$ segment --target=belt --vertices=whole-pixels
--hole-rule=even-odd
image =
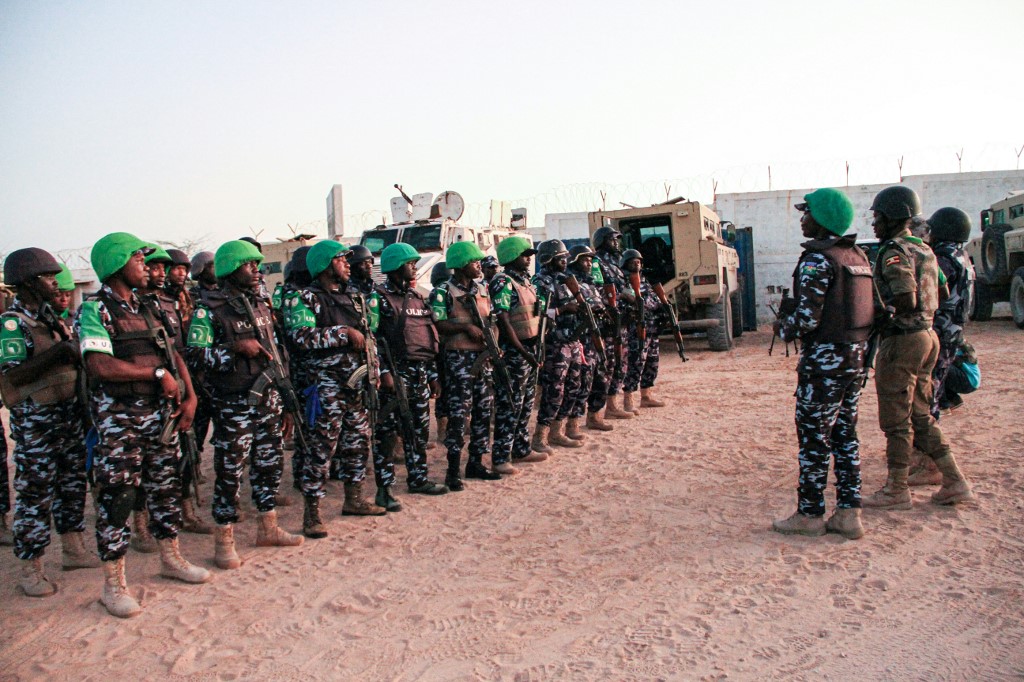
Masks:
[[[920,329],[904,329],[896,327],[892,327],[882,332],[881,337],[882,339],[886,339],[895,336],[910,335],[928,331],[928,328]]]

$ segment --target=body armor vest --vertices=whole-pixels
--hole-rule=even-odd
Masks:
[[[472,297],[482,320],[486,320],[490,313],[490,304],[488,296],[476,294],[465,294],[460,297],[453,294],[454,306],[447,321],[458,324],[478,325],[467,309],[466,298]],[[460,333],[447,337],[444,341],[445,350],[484,351],[486,346],[484,341],[474,341],[467,334]],[[488,329],[483,329],[483,333],[488,333]]]
[[[258,296],[253,296],[250,301],[256,317],[257,328],[252,325],[241,302],[235,299],[240,295],[249,295],[235,291],[210,291],[205,300],[216,320],[220,322],[224,334],[222,344],[229,346],[243,339],[258,339],[261,345],[272,353],[268,340],[273,326],[272,313],[266,302]],[[255,381],[268,365],[267,357],[260,355],[250,359],[236,354],[234,369],[222,372],[208,371],[205,376],[206,381],[217,395],[235,394],[249,391]]]
[[[93,298],[103,303],[111,316],[115,332],[111,337],[114,357],[141,366],[155,368],[165,365],[165,356],[157,341],[160,334],[167,331],[145,301],[140,301],[138,312],[129,311],[102,290]],[[104,382],[96,380],[90,382],[91,387],[101,389],[112,397],[124,400],[132,400],[136,398],[154,398],[160,395],[160,385],[154,376],[153,380],[124,382]]]
[[[534,339],[538,336],[540,327],[540,319],[537,308],[538,297],[533,286],[520,284],[516,279],[510,276],[509,281],[516,292],[519,300],[519,305],[509,311],[509,320],[517,338],[521,341],[526,341]]]
[[[874,314],[873,283],[871,266],[865,254],[852,239],[840,238],[808,241],[802,245],[806,251],[819,253],[826,257],[832,265],[833,277],[826,293],[819,325],[813,332],[805,336],[806,341],[814,343],[827,343],[846,344],[866,341],[870,335]],[[798,272],[794,271],[794,292],[798,291]]]
[[[71,399],[75,394],[78,371],[73,364],[51,366],[44,375],[26,385],[16,386],[4,375],[0,373],[0,391],[5,405],[9,407],[16,405],[29,398],[39,405],[49,405]],[[41,354],[63,340],[60,334],[41,320],[31,318],[19,312],[11,312],[7,313],[18,317],[28,328],[35,354]]]
[[[966,321],[971,272],[971,266],[965,252],[959,244],[952,242],[940,242],[932,247],[937,259],[941,258],[953,271],[947,274],[948,298],[940,304],[935,316],[935,326],[951,324],[962,328]]]
[[[161,321],[167,329],[176,350],[180,353],[185,347],[184,325],[178,302],[160,290],[152,295],[152,304],[159,309]]]
[[[381,318],[381,333],[387,341],[396,362],[430,362],[436,357],[439,347],[438,333],[432,321],[430,309],[421,294],[411,287],[405,294],[397,294],[382,287],[378,291],[379,295],[386,299],[395,313],[395,318]]]

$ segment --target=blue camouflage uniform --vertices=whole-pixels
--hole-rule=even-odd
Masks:
[[[611,311],[609,308],[601,327],[609,363],[607,367],[599,367],[595,372],[588,404],[589,412],[597,412],[604,408],[608,396],[615,395],[622,390],[627,360],[628,345],[626,325],[620,325],[617,339]],[[624,274],[618,264],[618,256],[606,251],[599,251],[593,261],[592,279],[596,285],[614,287],[617,293],[615,314],[622,316],[628,304],[621,299],[621,293],[627,286]],[[611,303],[606,297],[605,303]]]
[[[584,361],[583,346],[578,337],[579,314],[563,312],[556,314],[553,325],[548,334],[544,364],[540,372],[541,399],[537,415],[537,425],[550,426],[553,421],[567,419],[580,390],[582,365]],[[549,309],[556,311],[575,300],[565,284],[566,275],[544,266],[533,278],[533,283],[539,294],[550,301]]]
[[[639,338],[635,308],[636,302],[630,305],[631,314],[630,323],[625,325],[627,333],[627,348],[628,368],[625,373],[623,388],[624,392],[629,393],[635,392],[638,388],[644,389],[653,387],[657,378],[660,357],[659,326],[658,322],[663,306],[647,279],[641,273],[640,282],[640,296],[644,310],[644,325],[646,336],[643,342]]]
[[[963,331],[967,317],[967,307],[972,267],[966,253],[960,243],[944,241],[931,245],[942,274],[945,278],[949,293],[948,298],[940,303],[934,317],[933,328],[939,339],[940,349],[932,375],[933,397],[931,413],[938,420],[940,415],[940,404],[944,402],[946,391],[946,379],[963,339]]]

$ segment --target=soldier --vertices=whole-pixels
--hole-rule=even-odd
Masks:
[[[336,455],[341,457],[345,496],[342,515],[384,515],[386,511],[363,497],[363,483],[369,450],[370,431],[363,387],[373,374],[368,369],[366,379],[360,380],[356,373],[367,361],[363,330],[367,303],[362,295],[347,289],[350,267],[345,255],[348,249],[336,241],[324,240],[311,247],[305,259],[313,283],[290,302],[287,321],[290,340],[300,352],[313,387],[307,400],[316,400],[322,412],[307,426],[310,435],[303,474],[302,488],[305,504],[303,532],[307,537],[318,539],[328,536],[319,514],[320,500],[324,497],[331,460]]]
[[[166,267],[166,276],[164,288],[165,294],[177,303],[179,314],[186,326],[190,322],[194,306],[186,286],[190,265],[190,261],[187,255],[183,251],[176,249],[167,249],[167,253],[172,262]]]
[[[541,397],[531,447],[536,451],[551,453],[548,445],[575,448],[582,447],[582,441],[568,437],[563,431],[573,398],[579,392],[583,359],[583,347],[577,336],[578,306],[565,284],[568,252],[561,240],[548,240],[539,245],[538,254],[542,269],[532,279],[538,294],[548,301],[548,310],[555,314],[553,327],[548,335],[544,363],[540,373]]]
[[[861,518],[859,442],[856,427],[859,400],[864,380],[865,356],[873,319],[871,268],[865,253],[856,245],[856,234],[847,234],[855,213],[848,196],[837,190],[825,187],[808,194],[794,207],[803,212],[801,223],[802,235],[808,239],[792,276],[796,307],[793,313],[775,321],[775,332],[785,341],[802,340],[796,395],[796,425],[799,447],[798,510],[788,518],[773,521],[773,529],[779,533],[819,536],[831,530],[853,540],[864,536]],[[833,459],[836,481],[836,509],[826,524],[824,517],[829,462]]]
[[[580,420],[587,414],[587,427],[592,430],[609,431],[614,429],[600,417],[600,410],[588,413],[588,401],[593,389],[593,384],[598,373],[607,371],[589,331],[581,330],[580,336],[585,360],[581,367],[580,387],[578,394],[572,397],[572,405],[566,425],[566,434],[570,439],[583,440],[583,435],[580,431]],[[578,244],[569,250],[568,269],[577,279],[581,293],[589,306],[596,322],[608,318],[601,290],[594,279],[593,259],[596,255],[595,251],[585,244]]]
[[[197,306],[190,325],[187,348],[192,364],[204,368],[211,393],[215,478],[212,505],[215,528],[215,564],[223,570],[235,569],[242,565],[234,544],[233,525],[238,522],[239,487],[244,467],[249,462],[253,504],[259,512],[256,547],[285,547],[302,545],[303,537],[285,532],[277,523],[277,497],[283,466],[283,437],[290,434],[293,427],[292,415],[283,412],[280,390],[269,375],[275,356],[272,314],[268,302],[259,293],[259,265],[264,258],[255,247],[241,239],[222,244],[216,251],[214,267],[221,288],[210,293]]]
[[[492,369],[487,357],[484,335],[492,330],[479,327],[471,311],[475,308],[481,321],[488,319],[491,309],[485,288],[475,282],[481,275],[480,262],[485,255],[474,242],[460,241],[448,247],[445,265],[454,273],[432,293],[431,305],[434,320],[442,339],[448,421],[445,436],[448,464],[445,483],[451,491],[464,491],[464,484],[460,475],[461,453],[465,443],[466,417],[471,414],[469,454],[464,477],[485,480],[499,480],[502,475],[484,467],[482,458],[489,448],[491,412],[493,407],[492,386]]]
[[[197,284],[188,292],[191,301],[190,306],[194,312],[196,305],[218,289],[219,285],[214,272],[214,254],[209,251],[202,251],[193,256],[191,261],[190,276]],[[198,401],[194,423],[194,429],[198,450],[202,452],[207,436],[212,415],[210,391],[205,380],[205,370],[191,364],[192,377],[194,382]]]
[[[126,618],[139,614],[142,608],[128,592],[125,577],[125,555],[132,535],[127,523],[139,487],[145,494],[149,515],[149,529],[160,545],[161,575],[190,583],[203,583],[212,579],[209,572],[186,561],[180,554],[177,537],[181,519],[180,480],[177,473],[178,446],[176,430],[189,429],[197,402],[182,358],[171,348],[174,366],[167,366],[167,354],[157,341],[164,331],[154,312],[132,290],[145,288],[149,276],[143,259],[155,246],[127,233],[112,233],[100,239],[93,247],[90,261],[103,287],[81,305],[75,324],[90,384],[92,420],[99,434],[92,471],[97,492],[97,539],[105,575],[101,601],[111,615]]]
[[[940,301],[940,272],[933,252],[921,239],[911,236],[907,226],[911,218],[921,213],[919,197],[912,189],[899,185],[884,189],[876,195],[871,208],[875,234],[883,242],[875,261],[874,278],[882,306],[893,307],[894,315],[876,317],[881,336],[875,380],[878,397],[880,426],[887,438],[888,481],[884,487],[862,502],[865,507],[893,509],[911,509],[912,497],[907,484],[910,454],[914,445],[933,460],[942,475],[942,488],[931,496],[935,504],[952,504],[974,498],[970,486],[960,471],[948,444],[930,411],[932,402],[932,373],[939,351],[939,341],[932,328],[933,318]]]
[[[494,277],[499,272],[499,259],[492,255],[487,255],[481,262],[482,280],[485,286],[489,286]]]
[[[538,364],[539,333],[543,303],[529,277],[532,256],[537,252],[527,238],[515,236],[503,239],[497,246],[498,260],[504,268],[504,273],[495,274],[489,282],[489,291],[498,322],[500,333],[500,345],[512,384],[512,391],[497,391],[496,398],[494,437],[492,459],[494,470],[501,474],[513,474],[517,471],[511,462],[539,462],[547,459],[547,453],[531,451],[530,437],[528,425],[534,402]]]
[[[373,254],[364,245],[353,245],[345,255],[350,267],[350,275],[347,286],[350,290],[368,297],[375,291],[375,284],[372,277],[374,261]]]
[[[434,407],[436,432],[436,443],[442,447],[444,446],[444,440],[447,428],[447,401],[445,389],[445,373],[443,369],[443,352],[439,352],[436,360],[438,381],[440,386],[440,392],[436,398]],[[430,274],[431,292],[428,300],[433,301],[440,285],[447,281],[451,274],[443,259],[433,266]]]
[[[604,408],[604,417],[615,419],[629,419],[635,416],[632,411],[622,410],[618,405],[618,394],[621,390],[626,366],[627,336],[626,326],[621,323],[621,317],[628,304],[622,297],[628,287],[625,276],[619,265],[621,257],[621,233],[615,228],[604,226],[595,231],[592,238],[593,247],[597,254],[597,274],[601,280],[605,295],[604,300],[608,317],[603,329],[604,341],[610,365],[602,371],[596,372],[588,404],[588,413],[599,413]],[[614,306],[611,298],[614,294]]]
[[[71,313],[70,309],[73,299],[73,293],[76,287],[72,273],[65,264],[60,263],[61,271],[55,277],[58,289],[51,306],[59,318],[63,320],[69,320]]]
[[[0,422],[0,546],[13,546],[13,536],[7,516],[11,509],[8,463],[8,449],[5,432],[2,422]]]
[[[16,498],[13,531],[14,553],[22,563],[20,587],[26,596],[43,597],[56,593],[56,585],[45,576],[42,558],[50,541],[51,512],[62,547],[62,565],[65,570],[100,566],[97,558],[86,551],[83,540],[86,487],[86,460],[82,409],[75,392],[78,373],[78,355],[67,326],[50,305],[58,290],[55,276],[61,269],[52,255],[40,248],[14,250],[4,263],[4,282],[17,288],[17,295],[9,309],[0,318],[0,390],[10,413],[10,425],[14,448]],[[6,476],[2,484],[7,492]]]
[[[374,436],[374,459],[378,490],[375,503],[389,511],[399,511],[402,507],[389,492],[395,478],[392,455],[402,418],[407,421],[406,428],[401,430],[409,491],[416,494],[439,495],[449,492],[446,486],[429,481],[426,457],[430,421],[429,400],[437,397],[440,389],[437,379],[436,358],[439,348],[439,340],[426,299],[412,285],[420,255],[411,245],[397,242],[385,248],[381,256],[381,272],[387,276],[385,282],[377,288],[370,308],[379,311],[376,333],[381,364],[381,389],[385,397],[395,397],[395,410],[383,411]],[[394,384],[400,381],[404,387],[410,413],[402,416]]]
[[[623,253],[620,266],[630,283],[630,289],[622,296],[630,305],[630,323],[626,324],[628,345],[628,365],[623,384],[625,411],[640,414],[633,397],[638,387],[641,393],[640,407],[656,408],[666,405],[653,395],[653,387],[657,377],[660,355],[659,330],[658,318],[662,311],[662,304],[642,272],[643,258],[639,251],[630,248]]]
[[[292,385],[301,388],[310,386],[312,382],[309,377],[302,354],[292,341],[287,331],[288,327],[287,313],[295,308],[292,301],[298,298],[301,291],[312,283],[306,263],[306,255],[311,247],[301,246],[293,252],[291,259],[285,268],[283,285],[281,291],[281,303],[282,327],[285,331],[282,336],[290,357],[289,370]],[[300,440],[294,440],[293,445],[292,466],[293,488],[301,492],[305,453]],[[305,396],[300,390],[300,397],[306,405]],[[306,424],[299,424],[296,428],[306,429]]]

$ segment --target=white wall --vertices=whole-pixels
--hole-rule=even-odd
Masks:
[[[803,196],[815,188],[765,192],[718,194],[714,208],[722,220],[730,220],[738,227],[752,227],[759,322],[768,322],[774,317],[767,304],[777,305],[782,289],[790,287],[792,271],[801,252],[800,243],[804,241],[799,228],[800,215],[792,206],[803,201]],[[970,214],[974,223],[973,236],[980,236],[979,214],[982,209],[1003,198],[1012,190],[1024,189],[1024,170],[912,176],[904,177],[904,184],[914,189],[920,196],[926,218],[939,208],[953,205]],[[875,195],[891,183],[840,188],[850,196],[856,210],[852,231],[856,232],[860,239],[874,239],[871,223],[870,205]]]

